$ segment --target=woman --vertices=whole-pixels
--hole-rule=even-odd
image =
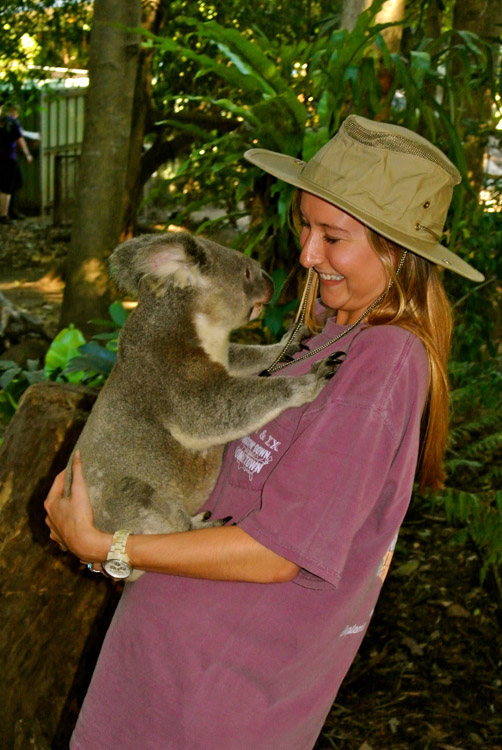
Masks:
[[[456,169],[437,148],[407,129],[349,116],[336,136],[308,163],[260,149],[246,153],[248,160],[299,188],[292,210],[300,233],[301,264],[310,271],[303,318],[314,334],[294,359],[271,362],[269,373],[288,371],[293,377],[309,370],[313,362],[333,353],[343,364],[314,403],[286,411],[265,428],[228,446],[218,482],[206,506],[217,517],[233,516],[233,525],[164,536],[129,536],[122,550],[131,566],[166,575],[146,575],[126,589],[109,630],[72,741],[73,750],[233,748],[244,750],[306,750],[312,747],[367,628],[391,558],[396,538],[410,499],[418,460],[421,485],[440,488],[447,423],[446,365],[451,327],[449,306],[434,265],[438,264],[477,281],[484,277],[439,243],[453,187],[460,180]],[[58,476],[46,503],[52,538],[95,567],[106,561],[112,538],[95,529],[78,460],[71,497],[61,498],[63,478]]]
[[[2,115],[0,119],[0,224],[10,224],[8,213],[12,194],[22,186],[22,177],[17,158],[17,147],[22,150],[28,163],[32,163],[33,159],[30,153],[20,125],[18,119],[19,115],[17,105],[13,103],[5,103],[2,107]]]

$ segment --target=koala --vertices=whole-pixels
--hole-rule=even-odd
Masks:
[[[126,241],[115,249],[110,259],[111,274],[118,287],[138,297],[138,303],[119,335],[117,361],[96,402],[77,444],[98,528],[111,533],[122,527],[134,533],[171,533],[214,524],[197,512],[212,491],[219,471],[224,444],[259,429],[285,409],[313,401],[334,372],[327,361],[316,364],[310,373],[299,377],[258,378],[256,374],[272,362],[282,349],[282,343],[269,346],[229,345],[229,332],[255,318],[272,296],[273,283],[259,263],[234,250],[184,232],[146,235]],[[67,471],[67,493],[72,479]]]

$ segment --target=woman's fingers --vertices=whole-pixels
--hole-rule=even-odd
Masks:
[[[73,456],[72,465],[73,481],[75,481],[76,475],[79,475],[80,479],[82,479],[82,464],[80,450],[76,450]]]
[[[64,471],[57,475],[49,492],[44,505],[47,513],[46,523],[50,530],[50,538],[56,542],[62,550],[71,552],[86,562],[105,558],[110,545],[110,535],[95,528],[94,521],[94,515],[82,469],[80,454],[77,450],[72,460],[72,480],[69,492],[65,495],[65,482],[68,478]],[[94,569],[99,571],[95,564]]]
[[[63,497],[65,478],[65,471],[61,471],[55,478],[44,503],[44,507],[47,513],[45,521],[50,530],[50,539],[56,542],[62,551],[68,551],[50,516],[50,512],[52,507],[55,502]]]
[[[66,470],[64,470],[57,474],[50,489],[44,504],[46,511],[48,511],[50,506],[52,502],[63,497],[66,472]]]

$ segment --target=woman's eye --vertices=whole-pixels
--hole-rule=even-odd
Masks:
[[[338,242],[339,241],[338,238],[328,237],[330,236],[325,236],[325,241],[329,244],[334,244]]]

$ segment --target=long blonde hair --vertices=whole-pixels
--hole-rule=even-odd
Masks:
[[[445,479],[443,462],[448,432],[449,390],[447,370],[452,328],[452,310],[435,265],[412,252],[409,252],[398,276],[395,269],[404,252],[404,248],[366,227],[369,242],[381,259],[389,278],[393,282],[382,302],[365,318],[365,325],[398,325],[415,334],[424,343],[429,363],[429,380],[428,393],[421,424],[421,447],[418,463],[419,485],[420,490],[430,487],[433,491],[441,490]],[[319,331],[322,327],[315,314],[315,305],[318,294],[319,281],[316,275],[310,288],[306,305],[305,323],[313,333]],[[299,232],[299,191],[292,202],[292,218],[295,229]]]

